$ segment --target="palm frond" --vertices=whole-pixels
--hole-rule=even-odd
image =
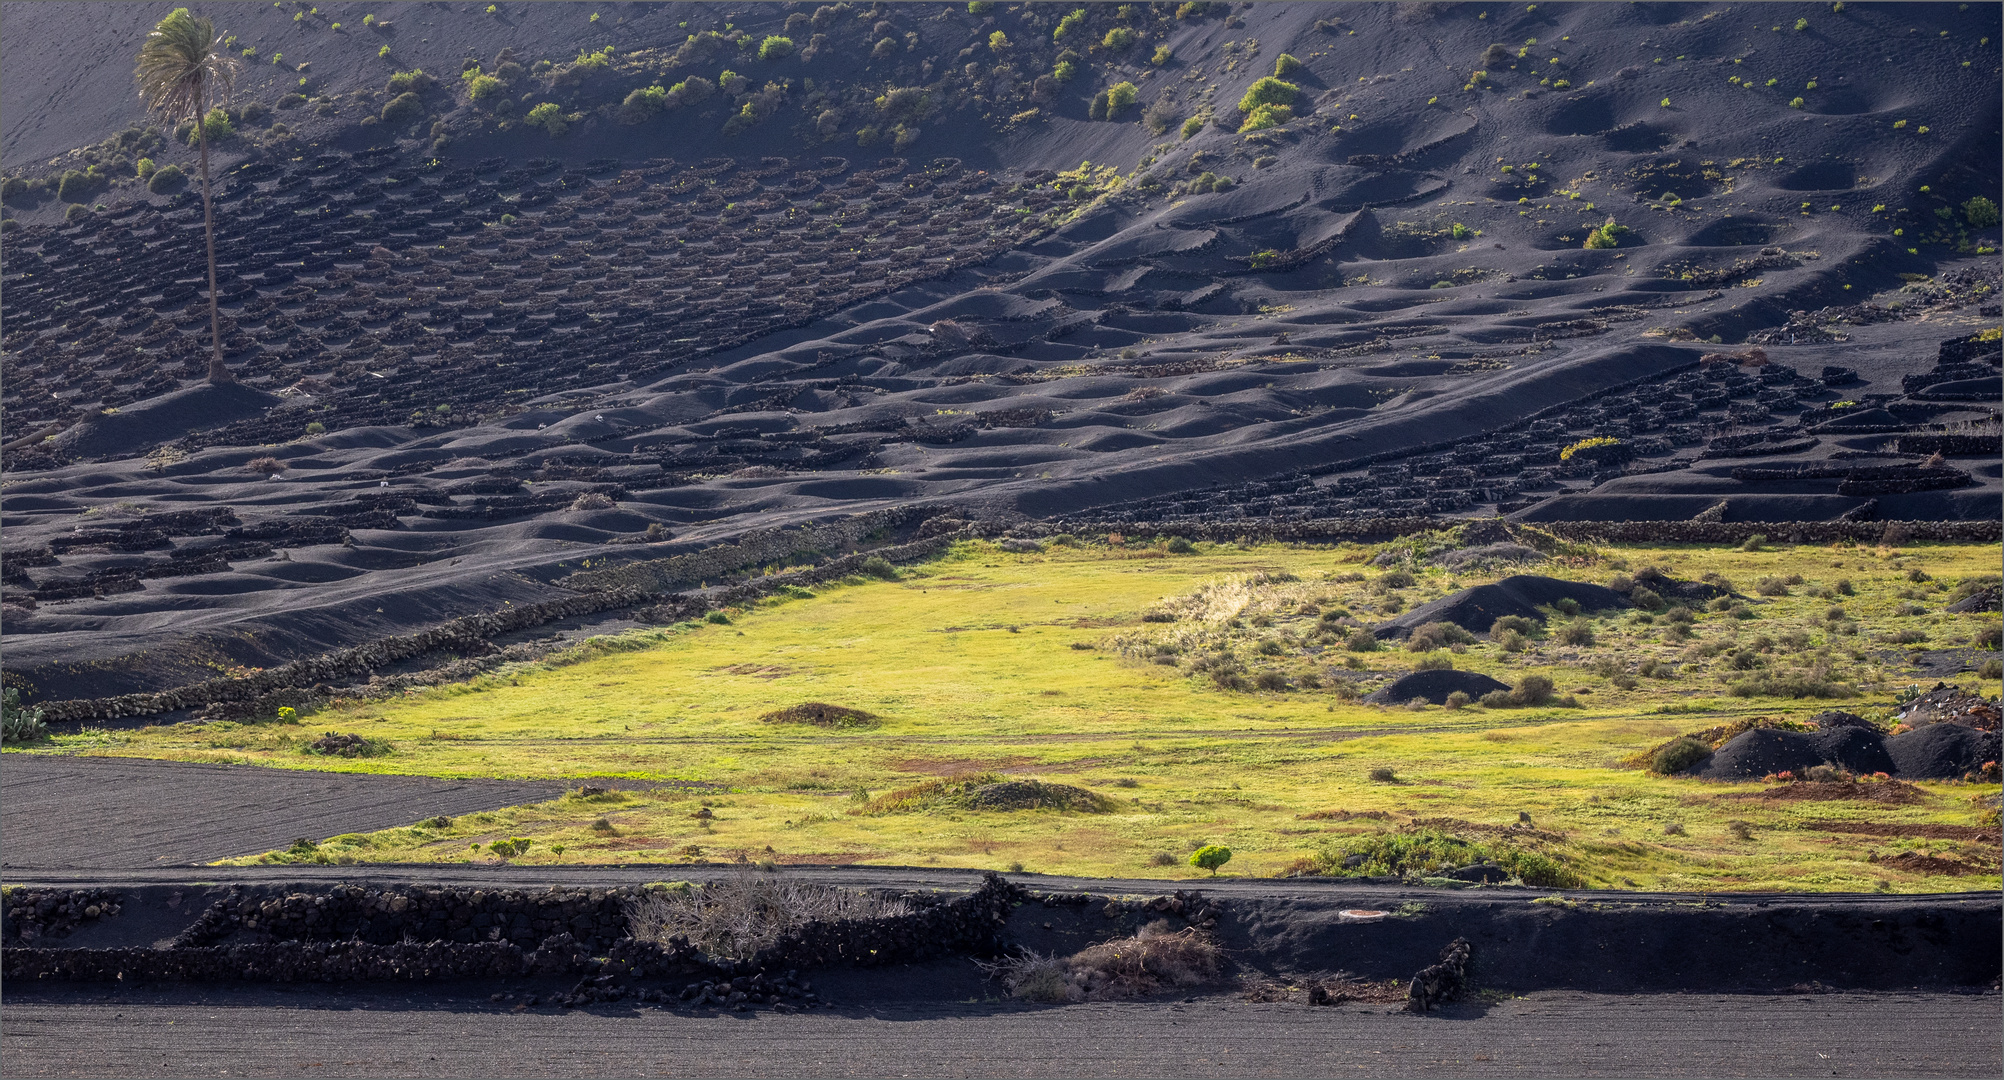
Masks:
[[[209,103],[228,99],[238,67],[237,61],[226,53],[210,19],[193,17],[186,8],[179,8],[163,19],[142,44],[134,74],[142,101],[151,110],[173,120],[193,117]]]

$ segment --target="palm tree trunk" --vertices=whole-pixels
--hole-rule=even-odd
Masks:
[[[233,381],[232,375],[224,363],[220,340],[220,322],[210,177],[205,117],[198,104],[196,119],[198,139],[200,148],[200,166],[202,182],[212,336],[212,352],[207,377],[210,384],[224,384]]]

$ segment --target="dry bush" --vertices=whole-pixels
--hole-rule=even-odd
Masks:
[[[287,470],[289,466],[284,462],[272,456],[261,456],[247,462],[245,468],[247,472],[259,475],[273,475]]]
[[[790,880],[775,874],[746,870],[701,886],[677,885],[652,887],[626,904],[632,937],[666,944],[673,937],[683,936],[713,958],[747,958],[776,943],[783,934],[814,922],[885,919],[911,914],[908,903],[842,889]]]
[[[1209,936],[1193,928],[1171,932],[1165,920],[1143,927],[1135,936],[1096,944],[1063,959],[1027,951],[1016,956],[980,965],[994,978],[999,978],[1010,995],[1026,1000],[1049,1002],[1073,1002],[1091,1000],[1119,1000],[1142,997],[1170,988],[1190,988],[1215,978],[1222,964],[1222,952]]]

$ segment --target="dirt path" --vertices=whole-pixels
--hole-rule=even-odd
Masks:
[[[103,992],[9,1000],[0,1064],[7,1076],[200,1075],[263,1076],[1147,1076],[1369,1075],[1374,1076],[1995,1076],[2000,1070],[1997,997],[1912,994],[1745,997],[1724,995],[1601,996],[1555,991],[1417,1017],[1375,1006],[1252,1005],[1227,997],[1037,1009],[988,1004],[900,1004],[799,1015],[694,1016],[655,1010],[512,1011],[484,1000],[392,992],[295,989]]]
[[[315,838],[405,825],[435,814],[456,815],[552,798],[564,789],[564,784],[327,773],[125,759],[9,754],[0,760],[0,865],[8,869],[114,870],[187,865],[283,847],[300,836]]]

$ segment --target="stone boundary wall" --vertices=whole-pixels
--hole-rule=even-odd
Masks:
[[[1009,535],[1041,537],[1076,534],[1162,535],[1214,541],[1377,542],[1464,525],[1479,518],[1371,517],[1213,523],[1034,523],[1007,528],[991,523],[963,523],[947,516],[957,508],[938,506],[878,511],[837,522],[748,534],[742,541],[683,555],[568,575],[558,583],[579,594],[460,618],[407,635],[399,635],[266,669],[244,678],[217,679],[161,691],[40,703],[47,723],[118,719],[228,703],[246,715],[293,700],[306,687],[326,696],[328,681],[357,676],[439,649],[480,651],[493,637],[567,618],[651,605],[651,615],[666,622],[694,618],[717,608],[747,603],[791,586],[806,586],[855,574],[872,557],[903,564],[931,557],[958,540]],[[1995,543],[2004,538],[2004,524],[1997,521],[1825,522],[1562,522],[1538,522],[1535,528],[1565,540],[1616,543],[1741,543],[1756,535],[1788,543]],[[705,594],[669,593],[668,586],[719,579],[739,570],[826,552],[929,517],[942,519],[930,524],[959,526],[914,541],[844,556],[805,570],[766,576]],[[397,690],[470,677],[489,666],[477,657],[440,674],[421,673],[383,681]]]
[[[630,939],[624,904],[643,894],[637,887],[547,892],[430,888],[376,890],[344,885],[320,894],[249,895],[239,890],[211,905],[171,948],[8,948],[0,953],[0,977],[8,980],[269,982],[409,981],[584,973],[572,996],[577,1002],[624,997],[623,981],[675,976],[749,977],[826,965],[869,967],[953,955],[995,955],[1001,951],[1010,911],[1031,894],[991,872],[976,891],[946,900],[924,893],[901,894],[919,909],[897,918],[811,923],[747,960],[712,959],[680,936],[665,943]],[[271,939],[223,946],[207,943],[246,930]],[[514,927],[503,940],[466,940]]]
[[[946,534],[835,559],[808,570],[764,577],[708,595],[667,594],[668,583],[721,579],[731,572],[845,546],[881,529],[894,528],[915,516],[914,510],[883,512],[825,526],[769,531],[736,545],[722,545],[687,555],[571,575],[558,583],[579,594],[460,618],[410,634],[397,635],[262,670],[247,677],[214,679],[168,690],[40,703],[46,722],[56,723],[136,717],[223,703],[239,703],[252,713],[268,703],[297,704],[289,695],[339,679],[358,676],[439,649],[477,651],[494,637],[568,618],[658,603],[658,614],[670,620],[698,617],[715,608],[744,603],[791,585],[806,585],[854,574],[873,556],[895,563],[917,561],[946,548],[959,534]],[[421,675],[403,680],[403,685],[428,685]]]
[[[1619,543],[1740,543],[1756,535],[1787,543],[1879,542],[1891,532],[1901,542],[1982,543],[2004,540],[2004,522],[1982,521],[1840,522],[1557,521],[1531,523],[1528,527],[1568,540]],[[1240,539],[1291,542],[1382,541],[1494,519],[1407,517],[1358,517],[1276,522],[1211,523],[1177,522],[1153,526],[1131,522],[1109,523],[1072,522],[1062,526],[1033,525],[1012,530],[1023,535],[1045,536],[1113,533],[1133,537],[1156,535],[1222,542]]]

